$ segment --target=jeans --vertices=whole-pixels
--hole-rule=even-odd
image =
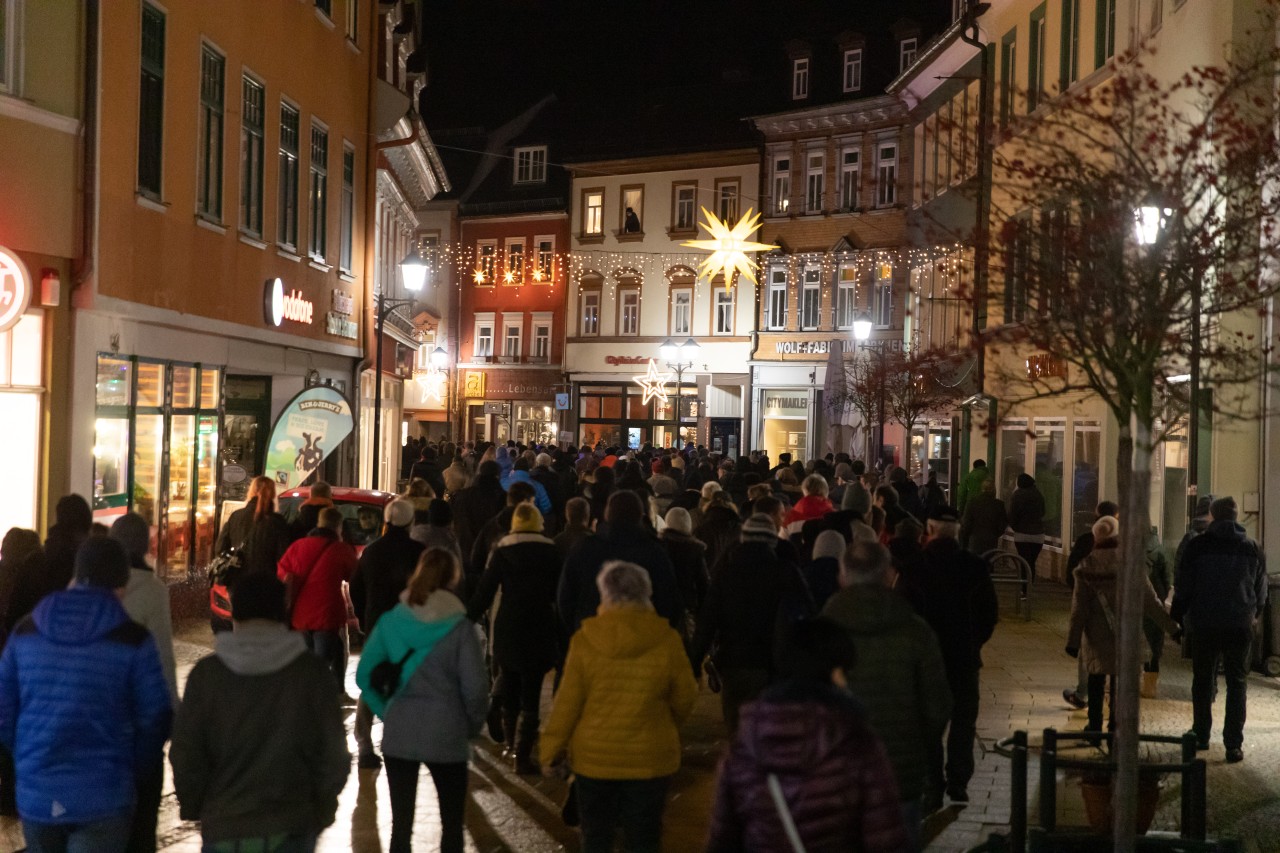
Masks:
[[[28,853],[123,853],[126,849],[131,828],[132,814],[121,816],[84,824],[45,824],[23,821],[23,833]]]
[[[1226,690],[1226,704],[1223,731],[1223,742],[1226,749],[1237,749],[1243,746],[1243,729],[1246,719],[1246,697],[1252,633],[1248,628],[1232,631],[1212,631],[1192,630],[1188,636],[1193,668],[1192,700],[1193,704],[1193,728],[1200,743],[1207,743],[1212,729],[1212,706],[1216,690],[1218,660],[1222,661]]]
[[[945,768],[943,740],[941,736],[931,740],[927,751],[929,764],[928,779],[932,790],[941,791],[944,787],[965,789],[975,770],[974,747],[979,706],[979,670],[975,668],[957,668],[946,673],[953,700],[953,706],[948,730],[945,736]]]
[[[340,693],[344,688],[347,654],[344,632],[340,629],[335,631],[319,630],[301,632],[308,649],[327,664],[335,677]]]
[[[1108,719],[1108,731],[1114,731],[1115,676],[1103,674],[1088,674],[1087,689],[1088,707],[1087,705],[1088,730],[1102,731],[1102,713],[1104,698],[1109,686],[1111,698]]]
[[[301,834],[284,834],[255,838],[246,838],[206,843],[202,849],[202,853],[313,853],[317,843],[317,833],[305,833]]]
[[[371,709],[361,698],[357,703],[353,729],[354,735],[360,755],[376,755],[372,739],[372,727],[374,715]]]
[[[662,817],[670,777],[635,780],[599,780],[578,775],[576,779],[581,828],[583,838],[582,853],[613,853],[616,831],[621,830],[623,837],[623,849],[629,853],[658,853],[661,843]]]
[[[731,735],[737,732],[739,717],[739,712],[742,705],[753,700],[768,686],[770,679],[769,671],[762,669],[732,668],[719,669],[722,684],[721,701],[724,721]]]
[[[163,753],[157,753],[147,765],[139,769],[136,781],[137,801],[132,819],[129,841],[127,847],[128,853],[156,853],[156,834],[158,814],[161,803],[164,778],[164,760]]]
[[[516,725],[523,715],[519,730],[519,742],[531,744],[537,735],[540,723],[540,706],[543,682],[547,671],[515,671],[503,668],[500,683],[500,693],[503,711],[504,733],[508,741],[516,740]]]
[[[428,761],[427,766],[437,790],[442,831],[440,853],[464,853],[464,826],[468,779],[468,768],[466,762],[437,763]],[[387,775],[392,813],[392,830],[389,853],[409,853],[412,849],[412,836],[420,761],[383,755]]]

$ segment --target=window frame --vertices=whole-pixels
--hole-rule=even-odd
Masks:
[[[301,111],[297,105],[282,97],[280,101],[277,163],[278,197],[277,220],[277,243],[290,252],[296,252],[298,248],[299,233],[300,151]],[[293,120],[292,133],[292,150],[287,146],[286,137],[289,126],[286,120],[291,114]]]
[[[472,360],[477,363],[482,363],[493,358],[494,354],[496,323],[496,316],[491,312],[475,313],[473,332]],[[487,329],[487,335],[481,335],[482,329]],[[487,347],[481,345],[483,341],[487,341]]]
[[[308,168],[309,181],[308,188],[308,257],[319,263],[326,263],[328,244],[328,179],[329,127],[312,115],[310,126],[310,138]]]
[[[693,282],[678,284],[673,284],[670,289],[670,310],[668,316],[668,335],[692,336],[693,324],[694,290]],[[683,328],[677,321],[678,310],[681,298],[687,298]]]
[[[519,363],[523,356],[524,328],[524,317],[522,313],[502,313],[502,328],[503,332],[501,358],[512,360],[512,363]],[[512,330],[514,330],[515,352],[512,352],[510,345],[513,339]]]
[[[790,151],[773,153],[771,164],[772,215],[783,216],[789,215],[789,210],[791,191],[791,163],[792,155]]]
[[[223,214],[223,191],[225,124],[226,56],[208,41],[201,40],[200,57],[200,81],[197,129],[196,209],[197,215],[220,224]],[[206,75],[216,69],[217,80],[210,79]]]
[[[644,211],[645,189],[645,184],[629,184],[619,187],[618,228],[618,235],[624,234],[642,236],[645,232],[645,223],[646,219]],[[626,210],[629,206],[633,209],[639,221],[640,227],[638,232],[625,232]],[[639,192],[639,202],[634,205],[629,205],[627,201],[629,194]]]
[[[899,143],[897,139],[882,139],[877,141],[876,204],[877,209],[885,209],[894,207],[897,203],[897,191],[899,158],[898,153]],[[885,159],[884,153],[887,148],[893,148],[893,155],[890,161]],[[886,168],[889,173],[886,181]]]
[[[641,313],[640,284],[637,282],[633,284],[619,284],[616,289],[616,324],[617,335],[621,337],[636,337],[640,335]],[[627,320],[630,307],[634,307],[634,330],[628,331]],[[635,305],[629,305],[633,296]]]
[[[861,91],[862,87],[863,67],[863,47],[849,48],[843,51],[842,74],[842,86],[845,93]]]
[[[712,336],[730,336],[734,335],[736,304],[736,287],[726,287],[722,284],[713,284],[712,303]],[[727,326],[721,323],[722,318],[727,320]]]
[[[821,298],[822,282],[821,263],[811,262],[804,265],[801,271],[799,294],[798,317],[798,328],[802,331],[816,331],[822,324],[822,302]]]
[[[581,192],[582,203],[581,207],[580,238],[604,238],[603,213],[605,202],[605,190],[602,186],[595,188],[584,188]],[[598,203],[592,204],[593,197],[598,198]],[[591,228],[593,218],[595,228]]]
[[[265,84],[246,70],[242,74],[241,101],[240,196],[239,230],[249,236],[260,239],[264,228],[265,157],[265,118],[267,103]],[[251,91],[256,91],[260,99],[256,105],[249,100]],[[252,120],[255,110],[257,114],[256,126]]]
[[[1100,68],[1113,58],[1116,52],[1116,0],[1096,0],[1095,11],[1095,69]]]
[[[1027,277],[1031,269],[1034,234],[1030,211],[1010,218],[1010,233],[1004,249],[1005,261],[1003,299],[1003,325],[1014,325],[1022,322],[1028,310]]]
[[[1026,99],[1026,111],[1029,115],[1034,112],[1046,97],[1045,87],[1045,74],[1047,39],[1046,3],[1042,3],[1031,12],[1029,21],[1028,80]]]
[[[138,194],[159,201],[164,195],[164,129],[168,35],[167,30],[167,13],[159,7],[145,0],[141,6],[142,47],[140,54],[138,140],[136,185]],[[147,24],[148,14],[158,23],[158,56],[147,57]],[[152,93],[157,99],[153,113],[148,111],[148,80],[154,81]],[[150,141],[148,135],[154,129],[154,140]]]
[[[536,255],[534,262],[534,273],[532,277],[534,284],[554,285],[555,276],[555,235],[537,235],[533,237]],[[544,249],[544,245],[549,245],[549,249]]]
[[[737,222],[741,214],[741,182],[737,179],[716,179],[715,183],[716,211],[721,220],[731,224]],[[731,209],[726,209],[726,200],[731,200]]]
[[[786,329],[788,317],[789,287],[789,274],[786,264],[775,264],[769,267],[769,274],[767,290],[767,298],[764,306],[766,314],[765,321],[766,329],[773,331],[781,331]]]
[[[4,28],[0,32],[0,50],[3,50],[3,56],[0,60],[0,93],[17,94],[21,91],[20,73],[22,69],[22,62],[19,53],[22,46],[22,40],[19,36],[22,30],[22,20],[23,4],[22,0],[0,0],[0,9],[3,13]]]
[[[1001,38],[1001,54],[999,116],[1000,127],[1006,127],[1016,113],[1016,90],[1017,30],[1014,26]]]
[[[547,175],[547,146],[543,145],[515,147],[513,154],[513,184],[520,185],[546,183]]]
[[[882,262],[876,264],[873,274],[871,308],[874,327],[878,329],[893,329],[893,271],[891,265]],[[889,268],[889,273],[887,277],[882,275],[885,266]]]
[[[475,252],[476,262],[476,267],[473,273],[473,282],[476,286],[491,287],[496,286],[497,272],[498,242],[496,238],[486,238],[484,239],[477,239]],[[480,281],[475,281],[475,272],[482,276]]]
[[[581,337],[599,337],[600,333],[603,292],[602,285],[598,283],[593,285],[583,285],[580,290],[579,328]]]
[[[1080,6],[1081,0],[1062,0],[1059,89],[1065,91],[1078,80],[1079,72]]]
[[[359,23],[359,0],[345,0],[345,33],[347,40],[354,45],[358,43]]]
[[[811,63],[810,56],[794,57],[792,61],[792,73],[791,100],[803,100],[809,97]]]
[[[527,257],[525,251],[526,237],[509,237],[504,240],[503,263],[504,271],[502,277],[503,286],[522,286],[525,280]],[[519,267],[517,270],[514,263],[518,259]],[[512,250],[518,247],[518,251]]]
[[[526,360],[532,363],[549,364],[551,360],[551,338],[554,326],[554,320],[552,312],[534,312],[531,317],[531,339],[532,345]]]
[[[324,15],[328,19],[332,20],[332,0],[314,0],[314,5],[317,11]]]
[[[903,73],[915,62],[919,52],[919,41],[918,37],[911,36],[900,40],[899,45],[899,74]]]
[[[671,230],[677,232],[697,232],[697,195],[698,185],[696,181],[692,182],[672,182],[672,197]],[[681,218],[681,209],[686,206],[687,201],[688,216],[687,221]],[[687,200],[681,197],[684,192],[688,192]]]
[[[861,144],[851,142],[840,147],[840,182],[839,186],[840,198],[839,209],[846,212],[852,212],[860,209],[861,181]],[[848,161],[851,154],[853,158],[852,164]],[[852,173],[852,179],[851,183],[849,177]]]
[[[854,262],[843,261],[837,264],[835,274],[835,292],[833,324],[837,330],[851,330],[858,314],[857,305],[857,266]],[[841,274],[847,269],[851,274],[847,279]]]
[[[349,274],[353,272],[354,262],[354,222],[355,206],[354,202],[355,148],[347,139],[342,140],[342,179],[340,205],[339,259],[338,264],[340,270]]]
[[[805,151],[805,214],[820,214],[824,212],[825,208],[826,187],[825,183],[826,171],[826,150],[812,148]]]

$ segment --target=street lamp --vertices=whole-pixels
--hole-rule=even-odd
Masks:
[[[448,357],[447,351],[441,346],[437,346],[431,354],[431,363],[438,368],[443,368],[446,366]]]
[[[375,377],[371,488],[378,491],[380,483],[381,436],[382,369],[385,323],[388,316],[399,309],[414,304],[414,299],[386,299],[385,289],[380,289],[376,301]],[[421,290],[425,283],[427,264],[415,246],[411,248],[400,264],[403,283],[406,290],[413,292]]]
[[[890,340],[870,341],[873,324],[869,315],[863,313],[856,317],[853,324],[854,337],[858,342],[858,349],[876,353],[879,362],[878,423],[877,433],[874,444],[876,451],[876,462],[882,461],[884,454],[884,438],[886,418],[885,414],[886,396],[886,359]]]
[[[681,344],[677,344],[671,339],[666,340],[659,346],[659,351],[668,368],[676,372],[677,380],[676,407],[676,435],[678,441],[681,422],[681,411],[683,376],[683,372],[693,366],[694,361],[700,350],[700,345],[691,337]]]

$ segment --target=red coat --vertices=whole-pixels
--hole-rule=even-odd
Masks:
[[[290,627],[299,631],[336,631],[345,626],[347,621],[347,609],[342,587],[343,581],[349,581],[358,563],[354,547],[328,532],[318,532],[295,541],[288,549],[278,563],[278,575],[283,582],[293,575],[295,591]]]
[[[785,533],[789,535],[799,534],[805,522],[814,519],[819,519],[836,509],[827,497],[816,495],[806,495],[796,502],[785,518],[784,523]]]

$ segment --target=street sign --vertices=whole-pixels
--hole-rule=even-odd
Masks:
[[[501,402],[485,402],[483,405],[483,410],[484,414],[491,414],[502,415],[505,413],[504,404]]]
[[[556,393],[555,398],[555,407],[557,411],[567,411],[570,407],[570,393]]]

